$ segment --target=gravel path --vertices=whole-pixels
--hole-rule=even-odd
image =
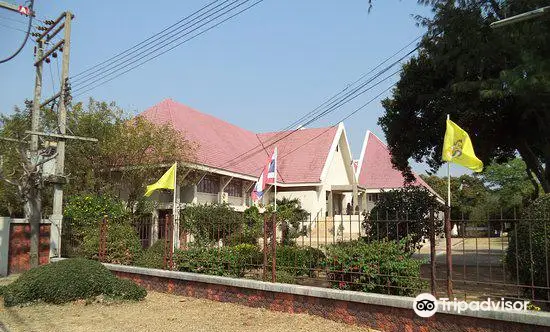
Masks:
[[[42,304],[23,307],[6,308],[0,305],[0,331],[76,331],[221,331],[225,332],[236,331],[260,331],[264,332],[297,331],[331,332],[338,331],[374,331],[369,329],[339,323],[319,317],[303,314],[293,314],[274,312],[265,309],[253,308],[239,305],[153,292],[149,292],[147,298],[141,302],[102,304],[98,303],[88,304],[77,302],[58,306]]]

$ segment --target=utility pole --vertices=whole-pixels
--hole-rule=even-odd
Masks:
[[[29,194],[29,199],[34,202],[27,202],[27,213],[30,219],[37,219],[35,220],[29,220],[30,228],[30,260],[31,266],[38,265],[39,259],[39,239],[41,215],[41,194],[39,185],[32,185],[37,181],[31,177],[29,191],[35,191]],[[33,104],[31,115],[31,131],[39,131],[40,115],[40,104],[42,85],[42,65],[43,49],[43,43],[40,39],[37,43],[35,58],[35,66],[36,68]],[[38,163],[39,155],[38,150],[39,148],[38,135],[31,135],[30,140],[30,164],[34,165]]]
[[[67,105],[71,102],[70,87],[68,82],[69,72],[71,36],[71,25],[74,15],[68,11],[61,14],[37,39],[38,43],[47,43],[53,39],[57,34],[63,31],[64,35],[62,39],[48,50],[44,52],[43,56],[34,64],[38,67],[51,55],[55,57],[58,50],[62,52],[62,69],[60,86],[60,90],[55,94],[40,104],[37,110],[32,112],[38,114],[40,108],[58,100],[58,133],[43,133],[33,129],[25,132],[33,136],[43,136],[57,140],[55,166],[55,174],[44,179],[44,181],[54,184],[53,209],[51,217],[50,215],[51,229],[50,235],[53,240],[50,249],[50,257],[55,256],[61,257],[61,240],[63,216],[62,208],[63,206],[63,185],[68,182],[64,173],[65,153],[65,145],[67,139],[72,139],[97,142],[97,139],[93,138],[75,136],[66,134]]]
[[[60,87],[58,123],[59,134],[66,135],[66,105],[71,101],[66,99],[70,97],[67,92],[68,86],[69,65],[70,55],[70,40],[72,15],[69,11],[65,13],[64,34],[64,42],[62,64],[62,69]],[[63,214],[62,215],[63,195],[63,181],[58,181],[54,183],[53,210],[51,219],[58,232],[58,242],[57,255],[61,258],[61,237]],[[56,160],[55,175],[59,178],[64,178],[65,148],[65,139],[59,139],[57,146],[57,156]]]

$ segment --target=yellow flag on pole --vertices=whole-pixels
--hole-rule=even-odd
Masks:
[[[175,164],[155,183],[147,186],[147,190],[146,191],[145,196],[150,196],[153,192],[154,190],[161,189],[169,189],[174,190],[174,184],[175,180],[177,163],[173,163]]]
[[[449,119],[446,120],[446,130],[444,139],[443,152],[442,156],[443,161],[452,162],[468,168],[476,172],[481,172],[483,169],[483,162],[477,158],[474,152],[473,146],[468,133],[461,128]]]

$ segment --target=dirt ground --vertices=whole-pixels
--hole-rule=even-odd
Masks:
[[[38,304],[25,307],[6,308],[0,304],[0,331],[99,331],[222,331],[226,332],[235,331],[320,331],[375,331],[370,329],[339,323],[319,317],[303,314],[290,314],[270,311],[266,309],[252,308],[239,305],[153,292],[149,292],[145,300],[141,302],[111,303],[94,303],[86,305],[83,301],[61,305]]]

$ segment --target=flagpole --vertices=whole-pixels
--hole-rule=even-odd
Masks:
[[[177,189],[177,162],[175,163],[174,178],[173,200],[173,215],[172,219],[173,231],[173,245],[174,249],[179,248],[179,217],[177,211],[176,201]]]
[[[450,159],[447,163],[447,181],[448,179],[447,188],[447,212],[445,216],[445,222],[444,227],[446,242],[446,249],[447,281],[447,294],[450,299],[453,293],[452,278],[452,251],[451,228],[451,187],[450,164]],[[447,120],[451,120],[449,114],[447,114]]]
[[[276,157],[274,163],[275,163],[274,180],[274,198],[275,196],[274,205],[274,210],[276,213],[277,209],[277,172],[278,174],[277,165],[277,161],[278,157],[277,152],[277,147],[275,147],[275,151],[274,153]]]

